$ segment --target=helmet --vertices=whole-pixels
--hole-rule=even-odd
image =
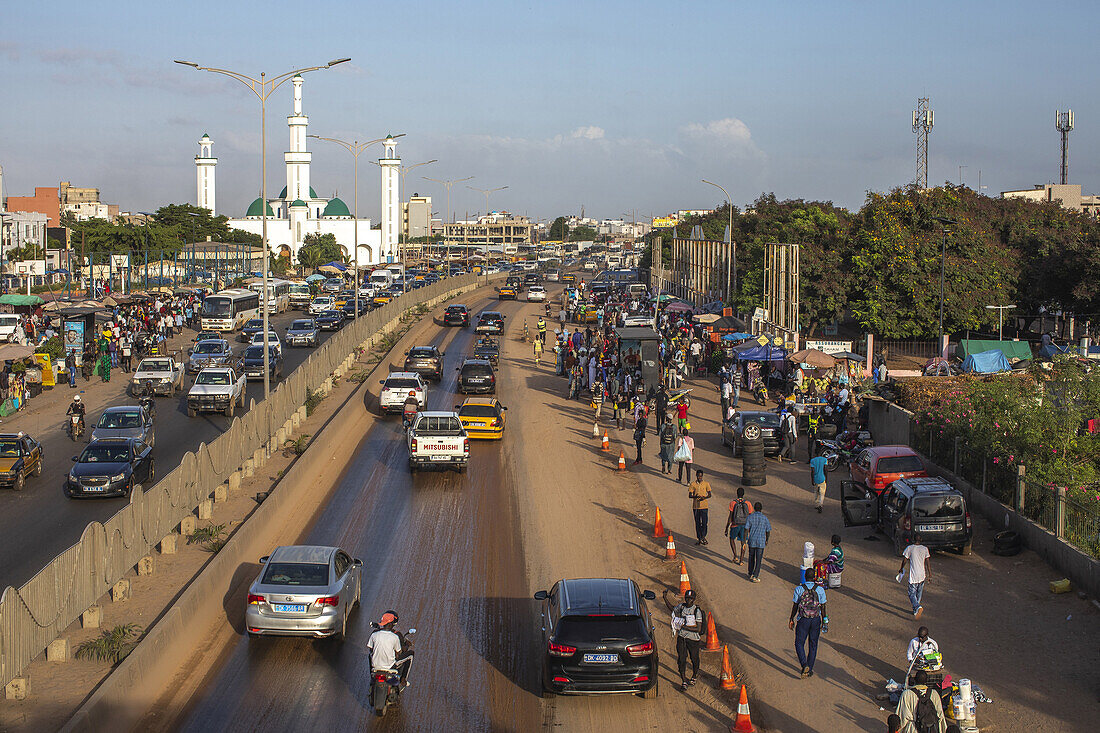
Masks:
[[[695,600],[696,594],[694,590],[689,589],[685,592],[684,597],[685,602],[691,602]]]
[[[73,399],[74,402],[78,402],[78,404],[81,400],[80,396],[79,395],[75,395]]]

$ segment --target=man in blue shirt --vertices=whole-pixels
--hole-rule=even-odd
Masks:
[[[801,667],[801,677],[805,678],[813,675],[813,667],[815,663],[818,644],[821,632],[827,629],[828,620],[826,612],[826,596],[824,588],[814,582],[812,578],[797,585],[794,591],[792,608],[788,627],[795,631],[795,643],[796,651]],[[808,640],[808,654],[806,650]]]
[[[762,511],[762,502],[754,502],[754,512],[748,515],[745,526],[749,551],[748,570],[748,579],[752,582],[760,582],[759,576],[765,547],[770,537],[771,526],[769,521]]]
[[[819,514],[823,512],[823,503],[826,491],[826,460],[824,456],[819,455],[810,459],[809,463],[811,475],[811,483],[815,492],[815,506]]]

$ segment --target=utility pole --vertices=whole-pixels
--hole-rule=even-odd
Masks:
[[[912,129],[916,136],[916,186],[921,190],[928,189],[928,136],[934,125],[934,111],[929,109],[929,98],[919,98],[917,110],[913,111],[912,120]]]

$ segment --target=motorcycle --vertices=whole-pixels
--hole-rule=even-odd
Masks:
[[[830,472],[835,471],[840,465],[849,463],[863,450],[873,444],[868,431],[862,431],[857,434],[855,442],[847,448],[847,442],[843,443],[837,440],[817,439],[817,449],[826,460],[826,470]]]
[[[144,386],[139,401],[140,405],[144,408],[151,418],[155,419],[156,410],[155,395],[151,382],[147,382]]]
[[[408,637],[416,633],[416,628],[410,628],[407,633],[401,635],[402,649],[408,649],[408,655],[396,661],[392,669],[371,669],[371,704],[377,717],[383,717],[387,708],[398,703],[401,690],[406,685],[405,681],[409,675],[413,656],[412,641]],[[371,623],[375,629],[379,628],[377,624]],[[403,675],[401,667],[405,667]]]
[[[81,438],[84,432],[84,419],[82,414],[74,413],[69,416],[69,431],[71,440],[75,442]]]
[[[766,386],[762,380],[756,380],[753,385],[752,392],[756,401],[760,402],[762,405],[767,403],[768,397],[768,391]]]

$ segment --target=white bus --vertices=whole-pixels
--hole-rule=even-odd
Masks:
[[[204,299],[201,320],[201,329],[228,332],[235,331],[250,319],[260,315],[260,301],[258,292],[247,289],[227,289],[208,296]]]
[[[289,295],[290,306],[297,309],[307,309],[312,299],[308,284],[301,282],[296,282],[292,281],[290,284]]]
[[[268,303],[269,313],[281,313],[287,311],[290,306],[290,294],[291,282],[286,280],[278,279],[269,279],[268,284]],[[257,293],[261,292],[263,288],[262,280],[249,285],[249,289]]]

